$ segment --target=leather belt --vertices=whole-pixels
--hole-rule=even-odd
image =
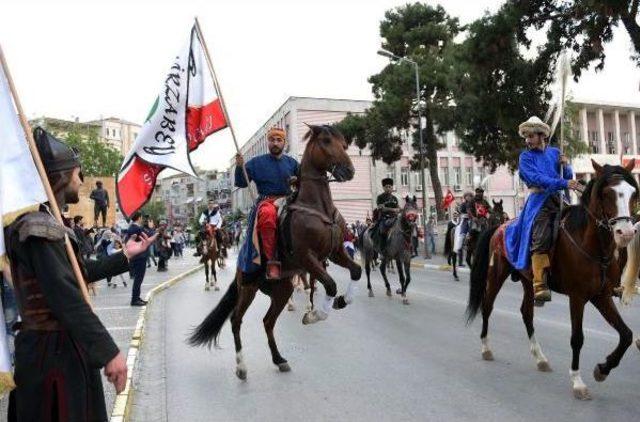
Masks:
[[[529,187],[529,189],[528,189],[530,193],[543,193],[544,191],[544,189],[537,187]]]

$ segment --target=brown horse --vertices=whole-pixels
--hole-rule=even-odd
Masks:
[[[625,167],[593,164],[596,174],[586,187],[579,205],[568,207],[562,215],[554,250],[551,257],[550,286],[552,290],[569,296],[572,331],[571,337],[572,357],[570,376],[574,397],[587,401],[591,396],[580,375],[579,366],[580,352],[584,339],[582,326],[584,307],[590,301],[619,335],[619,343],[615,350],[607,357],[605,362],[597,364],[594,370],[594,379],[599,382],[604,381],[612,369],[617,367],[626,350],[632,342],[632,333],[620,316],[612,299],[613,290],[619,283],[621,270],[616,253],[616,248],[625,248],[635,234],[630,214],[637,200],[638,186],[630,171],[634,166],[634,159]],[[488,342],[488,323],[496,297],[508,275],[521,279],[524,292],[521,311],[530,344],[530,349],[540,371],[549,371],[550,367],[534,334],[533,320],[534,298],[531,271],[516,272],[505,257],[503,238],[504,226],[499,229],[490,229],[482,234],[476,252],[476,260],[471,273],[470,292],[467,313],[469,323],[481,307],[483,319],[481,338],[483,360],[494,360]]]
[[[319,309],[314,309],[304,314],[303,323],[307,324],[326,319],[331,308],[342,308],[352,301],[355,291],[355,282],[361,277],[361,268],[348,255],[342,245],[346,227],[345,222],[332,201],[327,173],[331,173],[337,182],[352,180],[354,173],[354,167],[346,151],[348,146],[343,136],[333,126],[311,126],[305,137],[307,143],[300,167],[298,194],[293,203],[287,206],[288,226],[284,227],[282,217],[279,222],[279,233],[285,245],[287,237],[291,239],[290,247],[280,248],[283,279],[276,281],[266,281],[264,271],[252,274],[245,274],[238,270],[235,279],[217,306],[194,331],[188,341],[193,346],[216,344],[218,335],[225,321],[230,315],[236,350],[236,375],[243,380],[247,378],[247,369],[243,358],[240,331],[243,317],[259,289],[271,297],[271,305],[263,320],[273,363],[283,372],[291,370],[288,362],[279,353],[273,333],[274,326],[293,291],[291,276],[305,272],[324,285],[326,296]],[[327,258],[338,265],[349,269],[352,280],[345,295],[336,297],[337,291],[336,283],[322,265]],[[290,236],[284,235],[288,227],[290,231]]]
[[[200,261],[204,266],[206,279],[205,284],[205,291],[209,291],[212,286],[216,292],[220,290],[220,289],[217,283],[216,262],[222,268],[224,264],[220,264],[220,260],[223,259],[219,246],[216,241],[215,234],[206,228],[204,238],[201,242],[202,257]],[[210,281],[210,271],[213,277],[213,281]]]

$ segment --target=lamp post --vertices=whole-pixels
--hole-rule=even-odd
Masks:
[[[427,209],[429,203],[427,193],[427,187],[425,179],[424,150],[422,121],[420,107],[420,94],[419,67],[417,62],[405,57],[401,57],[383,49],[379,49],[377,54],[393,60],[404,61],[414,66],[416,85],[416,102],[418,116],[419,136],[420,169],[423,200],[422,215],[423,234],[425,253],[425,258],[430,259],[431,255],[427,246]]]

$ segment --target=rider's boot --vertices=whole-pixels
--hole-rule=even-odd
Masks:
[[[548,254],[544,253],[532,254],[533,287],[534,291],[534,299],[539,302],[544,302],[551,301],[551,292],[545,280],[545,269],[550,268],[550,263]]]

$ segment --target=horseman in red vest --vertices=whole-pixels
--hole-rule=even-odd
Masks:
[[[245,273],[256,273],[262,266],[266,266],[266,275],[268,279],[279,279],[281,270],[277,254],[277,208],[274,201],[291,193],[291,184],[295,179],[298,172],[299,165],[297,161],[284,153],[286,144],[286,132],[280,128],[273,128],[268,131],[267,142],[269,153],[254,157],[246,163],[246,169],[249,180],[255,183],[258,191],[259,197],[249,216],[246,240],[239,253],[238,260],[238,267]],[[239,153],[236,157],[235,186],[240,188],[249,187],[242,170],[243,158]],[[262,263],[262,257],[266,259],[266,263]]]

